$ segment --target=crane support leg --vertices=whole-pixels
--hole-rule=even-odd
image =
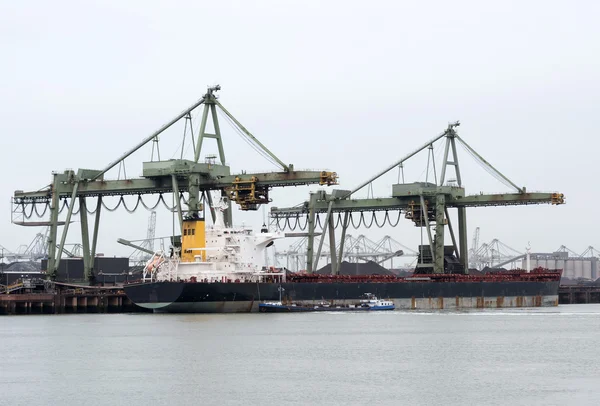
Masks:
[[[201,151],[204,137],[208,114],[209,108],[210,108],[208,104],[205,104],[202,116],[200,130],[199,129],[198,141],[196,145],[196,149],[195,152],[194,157],[195,163],[199,161]]]
[[[323,231],[320,239],[318,248],[315,260],[314,261],[314,270],[316,271],[317,269],[323,245],[327,231],[328,226],[331,218],[331,214],[333,205],[333,200],[331,200],[329,204],[326,216],[325,222],[323,225]]]
[[[445,207],[444,210],[448,225],[448,228],[452,242],[455,252],[455,254],[460,261],[460,254],[456,240],[453,228],[451,222],[447,207]]]
[[[467,235],[467,228],[466,207],[457,207],[458,212],[459,232],[460,261],[463,266],[464,266],[465,274],[469,274],[468,263],[468,258]]]
[[[462,186],[462,182],[457,152],[456,145],[455,137],[454,137],[450,139],[452,146],[452,150],[454,162],[456,178],[458,186]]]
[[[213,122],[213,126],[215,131],[215,136],[217,143],[221,164],[224,165],[226,164],[225,159],[225,155],[222,141],[221,137],[220,128],[217,116],[216,107],[214,104],[210,105]]]
[[[181,202],[180,195],[177,178],[173,173],[172,175],[173,193],[174,195],[178,217],[179,221],[180,231],[183,230],[183,216],[181,206]]]
[[[448,163],[449,165],[448,158],[450,143],[450,139],[451,138],[447,137],[445,145],[444,155],[443,158],[441,172],[440,177],[440,181],[439,186],[443,186],[444,180],[445,182],[445,176]]]
[[[189,196],[188,197],[188,214],[191,216],[197,216],[200,209],[200,197],[199,184],[200,180],[198,175],[194,174],[189,176],[188,192]]]
[[[57,273],[60,262],[66,239],[71,218],[75,204],[79,183],[78,179],[74,184],[71,198],[67,215],[64,226],[62,232],[60,244],[53,271],[55,273]]]
[[[227,202],[228,206],[226,210],[224,212],[224,221],[227,227],[232,227],[233,225],[232,212],[232,204],[230,199],[228,199]],[[221,190],[221,196],[223,197],[227,197],[227,194],[225,190]]]
[[[445,206],[445,196],[442,194],[436,196],[436,219],[435,240],[434,273],[444,273],[444,232],[445,214],[444,210]]]
[[[423,195],[421,195],[420,198],[422,215],[424,219],[428,238],[432,257],[433,257],[435,263],[436,254],[431,233],[430,225],[428,217],[428,209],[425,201]]]
[[[89,239],[88,216],[86,198],[82,196],[79,197],[80,214],[80,218],[82,238],[83,261],[84,263],[84,274],[85,280],[89,281],[91,273],[92,267],[90,255],[90,243]]]
[[[59,195],[57,174],[53,174],[54,179],[52,185],[52,194],[50,212],[50,229],[47,244],[48,242],[48,260],[47,269],[50,279],[53,280],[57,277],[55,270],[56,257],[57,235],[59,208]]]
[[[91,256],[91,271],[89,280],[92,285],[95,278],[94,273],[96,252],[98,236],[100,221],[100,216],[102,205],[102,196],[98,196],[95,214],[95,218],[93,231],[91,251],[90,258]]]
[[[97,243],[98,235],[100,220],[100,216],[102,204],[102,197],[98,195],[97,205],[95,213],[95,217],[93,233],[92,242],[91,253],[91,257],[95,259]]]
[[[315,210],[314,203],[315,205],[316,194],[312,194],[311,193],[309,203],[308,227],[307,248],[307,257],[306,264],[308,273],[312,273],[314,269],[313,268],[313,261],[314,257],[313,253],[314,249],[314,243],[315,221]]]
[[[335,234],[334,229],[335,231],[334,217],[331,215],[328,222],[329,234],[329,239],[331,259],[331,272],[334,276],[336,274],[337,266],[336,250],[335,239]]]
[[[349,222],[349,213],[347,210],[344,215],[341,238],[340,239],[340,244],[337,263],[336,262],[337,267],[335,273],[335,274],[339,274],[341,269],[342,259],[344,251],[344,248],[346,232]]]
[[[211,216],[212,221],[214,225],[214,223],[216,219],[216,215],[215,210],[213,206],[212,196],[210,191],[204,191],[203,194],[204,192],[205,203],[207,203],[209,207],[209,209]]]

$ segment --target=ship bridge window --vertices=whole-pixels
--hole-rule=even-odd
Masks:
[[[195,235],[195,229],[191,229],[191,234],[194,235]]]

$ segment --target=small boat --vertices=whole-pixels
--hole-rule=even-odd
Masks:
[[[352,304],[338,304],[326,302],[321,302],[317,304],[313,305],[298,303],[283,304],[281,300],[277,302],[267,302],[259,304],[259,312],[299,312],[340,311],[369,311],[394,310],[396,305],[390,300],[385,300],[379,299],[370,293],[366,293],[365,298],[360,300],[360,302]]]

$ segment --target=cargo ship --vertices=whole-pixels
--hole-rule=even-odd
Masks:
[[[558,306],[558,290],[562,271],[542,269],[501,271],[478,276],[461,273],[425,274],[416,273],[408,278],[390,275],[323,275],[316,273],[291,273],[286,270],[255,265],[264,258],[264,250],[277,240],[286,237],[283,232],[269,232],[265,225],[258,234],[248,228],[225,226],[223,213],[228,206],[224,197],[213,206],[215,214],[214,224],[208,228],[203,217],[185,218],[182,224],[181,245],[167,253],[159,251],[145,264],[141,280],[124,285],[124,291],[134,304],[157,312],[200,313],[259,312],[259,303],[278,301],[281,291],[285,302],[301,302],[310,307],[325,301],[341,305],[353,304],[367,293],[390,300],[396,309],[440,309]]]

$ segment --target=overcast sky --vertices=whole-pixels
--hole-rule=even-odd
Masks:
[[[563,244],[580,253],[590,245],[600,246],[594,209],[600,198],[597,170],[600,87],[599,3],[591,1],[414,2],[394,1],[172,1],[97,1],[0,1],[0,98],[2,194],[0,201],[0,245],[12,250],[30,242],[41,229],[22,227],[10,223],[10,199],[15,189],[36,190],[50,183],[52,170],[102,168],[203,95],[208,85],[221,84],[220,102],[281,159],[298,167],[338,171],[342,188],[351,188],[444,130],[450,121],[460,120],[459,134],[476,150],[511,179],[533,191],[560,191],[566,195],[567,205],[483,208],[468,211],[469,241],[476,226],[481,228],[481,242],[497,238],[522,252],[529,241],[534,251],[551,251]],[[144,239],[149,212],[142,210],[131,216],[122,209],[113,214],[103,214],[98,251],[110,255],[130,254],[130,250],[116,243],[116,238]],[[253,151],[222,121],[226,157],[234,172],[277,169]],[[463,149],[459,150],[466,193],[511,191],[480,168]],[[387,234],[416,250],[421,234],[407,219],[394,228],[349,231],[378,240]],[[311,187],[272,191],[273,206],[292,206],[307,198]],[[182,125],[161,137],[161,158],[174,158],[181,143]],[[149,146],[127,160],[128,176],[141,175],[142,162],[151,159]],[[425,180],[425,159],[406,164],[405,181]],[[158,212],[157,236],[171,235],[172,215],[164,209]],[[375,196],[389,196],[397,172],[373,184]],[[255,213],[234,213],[236,223],[262,224],[262,210]],[[80,223],[73,223],[67,242],[80,242]]]

